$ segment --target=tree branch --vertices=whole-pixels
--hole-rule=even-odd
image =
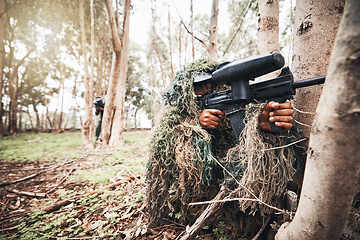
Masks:
[[[182,19],[182,18],[173,0],[172,1],[177,12],[180,18],[180,21],[181,23],[189,34],[197,40],[204,45],[205,45],[206,49],[208,49],[208,45],[202,40],[199,38],[195,36],[194,36],[193,32],[190,31]]]

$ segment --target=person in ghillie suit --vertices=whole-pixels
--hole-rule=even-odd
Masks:
[[[156,126],[150,147],[150,157],[147,167],[147,193],[148,227],[156,227],[169,223],[166,219],[184,224],[192,224],[203,211],[207,205],[188,206],[190,202],[210,201],[219,191],[221,186],[227,186],[227,198],[251,198],[255,196],[263,202],[275,207],[281,207],[281,198],[288,182],[290,182],[296,170],[300,165],[299,148],[295,145],[288,147],[279,147],[299,139],[299,135],[292,127],[292,111],[290,103],[280,104],[273,102],[267,103],[251,104],[247,106],[245,121],[246,125],[240,136],[241,141],[237,144],[228,118],[222,117],[224,113],[217,109],[201,110],[196,100],[197,96],[203,94],[214,86],[206,85],[194,88],[194,80],[200,73],[212,73],[219,64],[211,59],[204,58],[190,64],[177,72],[172,88],[165,93],[165,106],[163,115],[160,122]],[[263,218],[272,213],[272,209],[256,201],[239,201],[226,204],[213,218],[224,221],[228,231],[234,236],[243,237],[254,235],[262,225]],[[278,126],[286,127],[284,132],[267,132],[272,130],[269,126],[269,113]],[[216,86],[219,91],[223,86]],[[227,169],[225,172],[220,164]]]
[[[95,115],[100,115],[99,121],[97,125],[95,134],[96,138],[96,142],[97,141],[100,135],[101,131],[102,119],[103,119],[104,107],[105,103],[104,102],[100,97],[96,97],[93,103],[94,103],[95,109]]]

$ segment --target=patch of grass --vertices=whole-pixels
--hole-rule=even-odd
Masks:
[[[43,160],[52,161],[56,159],[65,155],[69,158],[76,157],[80,156],[81,154],[75,151],[69,151],[69,150],[82,145],[82,140],[80,132],[69,132],[61,134],[51,133],[25,134],[20,134],[12,136],[4,137],[0,142],[0,160],[7,161],[28,161]]]
[[[95,184],[110,184],[110,178],[116,179],[119,172],[122,176],[129,175],[128,171],[134,174],[145,173],[146,164],[148,159],[148,149],[151,136],[149,131],[138,131],[136,132],[125,132],[124,135],[125,145],[117,148],[112,154],[113,155],[107,157],[103,156],[97,156],[93,163],[96,167],[92,169],[86,169],[77,171],[77,174],[71,177],[71,181],[86,181]],[[99,153],[106,150],[100,149],[96,149]]]

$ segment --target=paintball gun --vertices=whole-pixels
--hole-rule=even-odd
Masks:
[[[233,62],[227,62],[220,64],[217,68],[206,81],[211,81],[216,84],[225,84],[230,85],[231,89],[219,92],[217,91],[209,92],[202,96],[198,97],[198,100],[202,109],[212,109],[227,110],[227,116],[229,116],[236,139],[239,140],[239,136],[244,126],[245,109],[246,105],[252,102],[265,101],[274,101],[282,103],[291,98],[295,95],[296,89],[313,85],[322,84],[325,80],[325,76],[294,82],[292,74],[289,68],[284,66],[284,59],[282,55],[278,53],[269,53],[271,54],[259,55]],[[276,78],[256,83],[250,84],[249,81],[263,75],[274,71],[282,68],[280,73]],[[271,128],[275,130],[283,130],[283,128],[277,127],[274,123],[270,123]]]

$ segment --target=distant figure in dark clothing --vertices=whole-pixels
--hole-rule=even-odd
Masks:
[[[94,101],[94,103],[96,110],[95,114],[98,115],[100,114],[100,119],[96,128],[96,140],[98,140],[99,136],[100,136],[102,120],[103,116],[104,108],[105,103],[104,102],[100,97],[96,97]]]

